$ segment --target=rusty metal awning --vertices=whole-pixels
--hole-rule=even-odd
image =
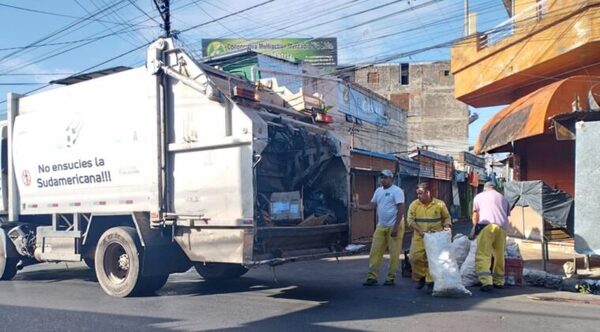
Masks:
[[[600,76],[586,76],[580,75],[558,81],[537,90],[519,99],[500,111],[483,126],[474,148],[476,154],[487,152],[506,152],[511,151],[511,142],[538,135],[550,133],[550,118],[556,115],[576,111],[586,111],[590,109],[587,97],[590,92],[596,93],[600,92]]]

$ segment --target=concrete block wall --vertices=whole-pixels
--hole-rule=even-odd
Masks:
[[[350,76],[357,83],[377,93],[402,106],[406,107],[408,102],[407,126],[408,130],[408,149],[425,146],[429,149],[442,154],[456,157],[460,151],[468,151],[468,125],[469,115],[468,106],[454,98],[454,79],[450,71],[450,62],[443,62],[417,63],[409,63],[408,84],[401,84],[401,64],[385,65],[380,65],[357,70]],[[371,81],[369,82],[369,74],[371,74]]]

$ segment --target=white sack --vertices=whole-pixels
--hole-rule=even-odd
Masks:
[[[450,252],[451,244],[451,231],[443,231],[434,233],[425,233],[424,238],[425,248],[428,260],[429,270],[434,282],[433,296],[460,296],[471,295],[471,292],[464,287],[461,282],[461,278],[458,267]]]
[[[521,256],[518,244],[512,239],[509,238],[506,242],[505,255],[505,257],[510,258],[520,258]]]
[[[467,257],[462,265],[460,269],[461,278],[462,280],[462,284],[467,287],[478,285],[479,281],[478,275],[476,271],[475,261],[477,248],[477,240],[471,240],[470,243],[470,248]]]
[[[466,258],[469,252],[470,245],[470,241],[467,236],[461,234],[457,234],[454,238],[451,247],[451,251],[452,255],[456,261],[459,270]]]

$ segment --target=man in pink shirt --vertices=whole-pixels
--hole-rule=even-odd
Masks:
[[[473,203],[473,227],[470,236],[471,240],[477,235],[476,268],[481,286],[480,290],[486,292],[490,291],[494,288],[504,288],[505,257],[504,259],[506,235],[506,230],[508,223],[508,217],[510,213],[509,203],[504,196],[495,190],[495,184],[492,182],[486,182],[484,186],[484,191],[475,196]],[[494,256],[494,262],[491,272],[490,270],[491,260]]]

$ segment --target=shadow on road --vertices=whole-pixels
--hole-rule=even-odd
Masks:
[[[219,295],[237,295],[234,299],[227,297],[225,301],[232,303],[231,316],[239,311],[243,312],[255,302],[260,309],[263,303],[277,307],[277,301],[282,301],[282,307],[292,307],[298,310],[281,309],[281,314],[270,312],[266,318],[247,319],[229,330],[311,330],[338,330],[340,325],[345,326],[344,330],[365,330],[364,326],[352,327],[355,322],[364,323],[375,320],[391,321],[408,316],[412,320],[424,320],[428,314],[449,312],[458,315],[476,310],[480,313],[503,315],[518,315],[528,320],[527,315],[535,315],[539,318],[548,317],[563,319],[588,320],[586,315],[575,317],[561,312],[535,313],[536,301],[521,295],[551,292],[540,288],[520,287],[510,287],[490,293],[481,293],[476,287],[470,288],[474,296],[461,298],[442,298],[429,296],[422,290],[416,290],[410,279],[400,278],[396,286],[390,287],[381,286],[367,287],[362,286],[368,263],[366,256],[356,256],[342,259],[338,262],[334,260],[324,260],[291,264],[277,267],[274,274],[271,268],[263,267],[251,270],[248,274],[238,279],[215,282],[205,281],[193,271],[172,275],[167,285],[149,298],[127,299],[115,299],[116,303],[122,301],[132,302],[157,301],[167,304],[182,298],[193,298],[201,303],[206,304],[219,299],[217,303],[223,302]],[[17,280],[30,281],[57,282],[69,280],[96,281],[93,270],[81,267],[68,270],[47,270],[20,272]],[[174,328],[180,324],[190,324],[176,319],[169,320],[135,316],[108,315],[89,313],[91,319],[111,319],[116,324],[120,321],[134,329]],[[504,311],[493,312],[485,304],[490,302],[499,302],[504,298],[521,296],[521,302],[526,301],[521,308],[504,308]],[[15,310],[0,305],[0,316],[5,316],[5,310]],[[202,324],[194,325],[193,330],[202,330]],[[70,314],[67,312],[56,312],[58,316]],[[102,301],[114,301],[107,296]],[[223,317],[223,321],[227,322],[229,317]]]
[[[97,282],[97,278],[93,269],[81,266],[77,264],[70,264],[60,263],[62,267],[54,267],[52,263],[47,263],[43,264],[35,265],[35,270],[31,271],[26,268],[26,270],[18,272],[13,280],[18,281],[33,281],[58,282],[68,280],[80,280],[93,282]]]
[[[176,320],[135,315],[122,315],[108,314],[78,310],[63,310],[44,308],[26,307],[11,305],[0,305],[0,331],[91,331],[95,330],[112,331],[145,331],[164,330],[160,326],[166,324],[177,324]]]

